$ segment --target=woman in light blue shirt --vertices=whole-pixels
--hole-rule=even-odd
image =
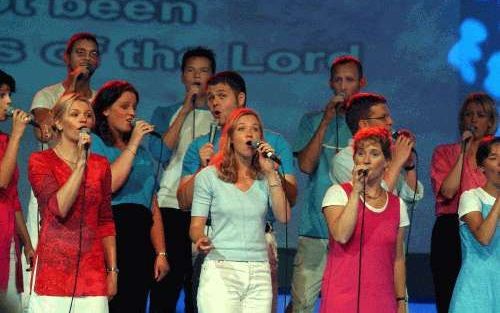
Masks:
[[[257,114],[249,109],[243,108],[234,110],[225,126],[221,137],[219,151],[212,160],[210,165],[200,171],[195,179],[190,235],[198,250],[207,254],[201,273],[198,295],[198,307],[201,313],[227,312],[270,313],[272,298],[271,280],[264,231],[267,209],[271,207],[274,215],[278,221],[286,223],[290,217],[290,207],[282,187],[281,179],[275,170],[276,164],[268,158],[265,158],[263,153],[273,152],[272,146],[264,142],[261,121]],[[211,220],[210,232],[204,232],[208,216]],[[252,142],[259,142],[256,149],[252,147]]]

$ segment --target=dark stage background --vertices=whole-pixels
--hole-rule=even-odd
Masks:
[[[303,113],[322,108],[331,94],[328,85],[328,65],[335,56],[346,54],[358,56],[363,62],[368,82],[366,90],[384,94],[389,100],[396,128],[404,127],[413,130],[417,136],[419,157],[419,177],[425,185],[425,198],[416,207],[410,245],[410,253],[428,253],[431,230],[434,219],[433,198],[430,188],[428,170],[432,151],[436,144],[455,141],[458,135],[456,117],[461,100],[466,93],[473,90],[486,90],[500,99],[500,40],[499,31],[500,1],[459,0],[433,1],[322,1],[318,0],[302,1],[188,1],[146,0],[142,1],[94,0],[0,0],[0,67],[17,78],[18,90],[14,96],[14,105],[28,109],[35,92],[45,86],[62,80],[66,72],[61,56],[66,41],[74,32],[89,31],[98,34],[102,47],[102,64],[95,74],[93,87],[97,89],[104,82],[111,79],[125,79],[133,83],[141,93],[140,116],[149,120],[156,106],[177,103],[183,98],[183,87],[180,82],[179,64],[182,53],[187,47],[201,45],[212,48],[217,54],[218,70],[232,69],[242,73],[248,84],[248,105],[260,112],[267,128],[279,131],[292,143],[295,137],[299,120]],[[37,147],[32,135],[24,136],[19,162],[22,175],[20,190],[22,205],[26,208],[30,190],[25,177],[27,157]],[[288,227],[287,241],[283,226],[278,227],[280,247],[296,247],[300,201],[294,210],[294,218]],[[8,122],[0,126],[5,131],[11,128]],[[298,174],[302,186],[305,178]]]

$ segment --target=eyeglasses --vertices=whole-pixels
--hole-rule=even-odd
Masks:
[[[366,120],[381,120],[386,121],[391,118],[391,115],[389,114],[384,114],[384,115],[377,117],[368,117],[364,119]]]

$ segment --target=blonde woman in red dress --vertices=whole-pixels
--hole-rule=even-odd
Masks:
[[[29,161],[29,179],[38,202],[41,216],[41,228],[33,277],[34,292],[30,299],[30,313],[62,312],[83,313],[83,312],[108,313],[108,297],[112,297],[117,291],[117,281],[115,231],[111,208],[111,173],[109,163],[105,157],[86,151],[91,142],[90,135],[81,128],[91,128],[94,123],[94,114],[90,105],[86,100],[75,94],[69,94],[62,97],[52,110],[56,131],[59,135],[58,143],[51,149],[33,153]]]

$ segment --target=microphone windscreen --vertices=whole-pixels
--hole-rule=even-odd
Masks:
[[[89,134],[91,133],[91,129],[86,127],[82,127],[81,129],[80,127],[80,133],[85,134]]]

